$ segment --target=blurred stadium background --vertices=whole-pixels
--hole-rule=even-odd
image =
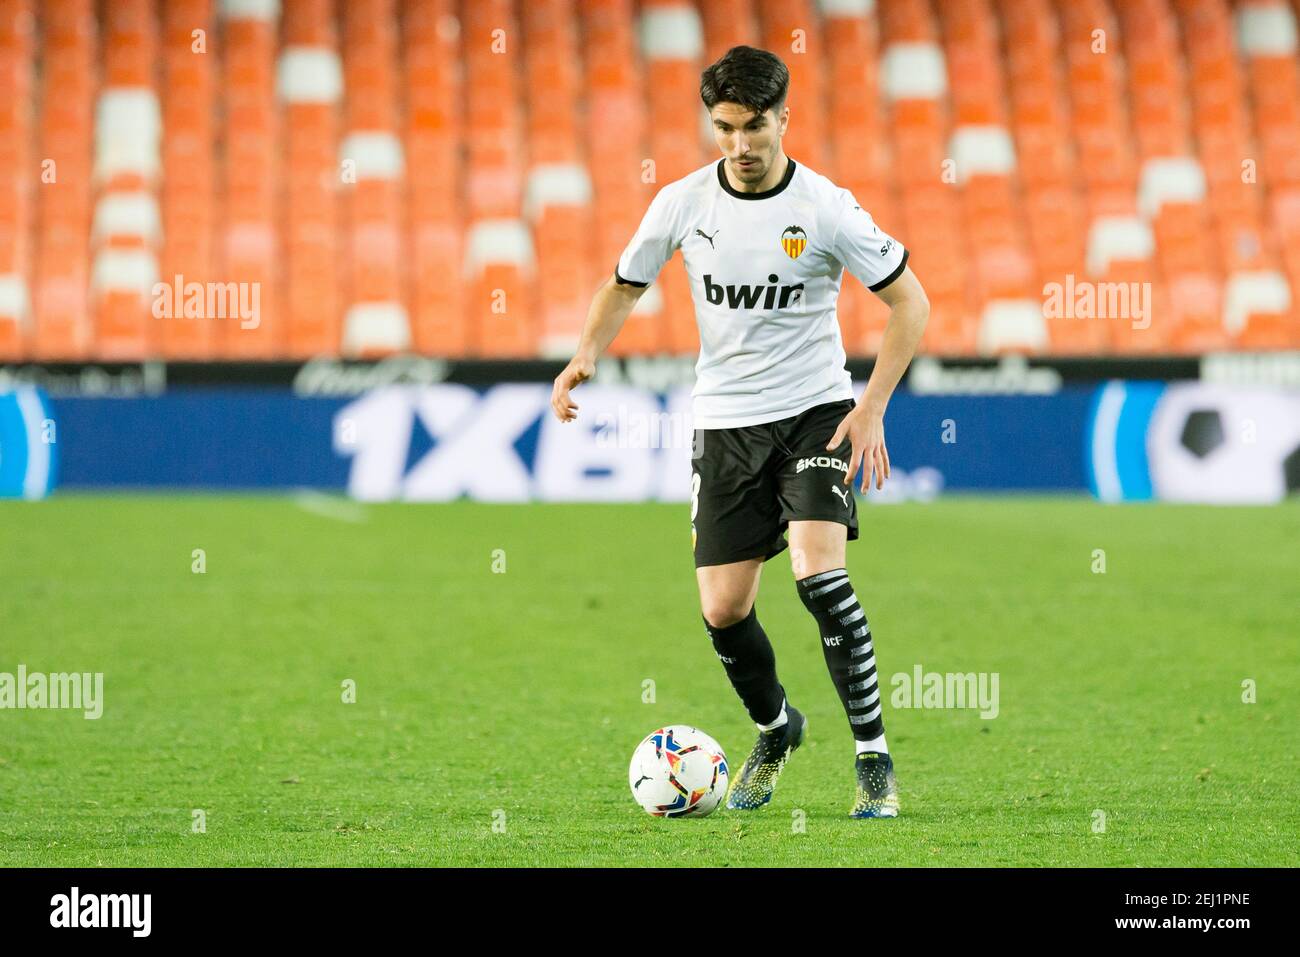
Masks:
[[[556,0],[453,2],[446,0],[0,0],[0,389],[9,389],[9,443],[53,446],[28,455],[24,489],[105,485],[343,487],[362,497],[402,497],[405,471],[377,473],[374,429],[355,437],[338,397],[370,397],[374,415],[413,423],[381,453],[416,461],[449,434],[452,407],[500,383],[545,385],[572,351],[595,286],[608,275],[656,189],[717,156],[697,94],[699,70],[735,43],[769,46],[792,66],[790,155],[851,189],[885,229],[905,242],[932,301],[932,318],[909,392],[1090,395],[1085,408],[978,405],[996,422],[1069,422],[1057,445],[1029,443],[1005,475],[954,463],[946,488],[1087,488],[1112,497],[1145,497],[1154,467],[1135,444],[1170,403],[1122,381],[1201,384],[1168,415],[1208,414],[1165,424],[1202,484],[1216,449],[1242,445],[1236,471],[1269,469],[1268,499],[1294,486],[1292,388],[1300,376],[1300,92],[1296,23],[1300,0],[889,0]],[[589,388],[593,411],[639,403],[681,413],[697,341],[686,275],[676,256],[615,342],[600,382],[639,390],[639,399]],[[682,497],[681,469],[667,487],[620,482],[598,463],[584,488],[427,482],[406,497]],[[846,276],[839,315],[854,377],[866,378],[888,314],[882,303]],[[530,389],[517,389],[478,411],[498,424],[513,416],[522,471],[535,474],[550,437]],[[420,398],[370,390],[404,382],[432,388],[442,415],[420,415]],[[212,462],[188,423],[223,438],[224,465]],[[281,426],[291,421],[325,436],[313,445]],[[901,396],[895,414],[905,428],[918,406]],[[51,419],[78,441],[50,441]],[[334,405],[295,405],[293,397],[329,397]],[[275,441],[251,434],[274,418]],[[1051,476],[1024,463],[1049,455]],[[143,441],[157,458],[122,454]]]

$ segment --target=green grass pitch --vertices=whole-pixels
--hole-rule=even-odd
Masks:
[[[0,710],[0,865],[231,865],[1192,865],[1300,865],[1299,508],[1106,507],[1079,498],[951,498],[932,504],[862,508],[863,540],[850,545],[849,568],[873,630],[904,811],[898,821],[850,821],[853,745],[810,620],[796,596],[786,555],[766,565],[758,606],[791,699],[810,717],[809,736],[766,809],[676,821],[653,820],[632,803],[625,775],[633,746],[661,723],[693,723],[719,738],[737,769],[755,736],[701,628],[685,505],[347,505],[337,518],[285,496],[61,496],[44,503],[0,503],[0,672],[104,672],[104,715],[96,721],[70,711]],[[889,707],[894,673],[997,672],[1000,713]],[[204,550],[206,573],[193,573],[194,549]],[[356,703],[342,702],[346,680],[355,681]],[[1256,702],[1242,702],[1246,679],[1255,682]],[[1105,574],[1093,572],[1096,549],[1105,550]]]

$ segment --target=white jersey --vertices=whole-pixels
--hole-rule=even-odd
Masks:
[[[909,255],[902,245],[881,231],[848,191],[791,159],[781,183],[762,193],[742,193],[730,186],[720,160],[662,188],[651,203],[639,227],[618,262],[616,279],[630,285],[652,283],[675,249],[681,248],[691,287],[701,341],[692,405],[695,428],[712,429],[756,425],[791,417],[821,403],[854,398],[835,308],[844,267],[873,291],[884,288],[903,272]]]

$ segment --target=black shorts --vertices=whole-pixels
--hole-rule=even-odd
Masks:
[[[696,429],[694,435],[692,489],[692,537],[696,567],[730,563],[753,558],[769,559],[789,547],[784,535],[791,520],[825,520],[847,525],[849,541],[858,538],[857,506],[852,487],[843,481],[852,446],[846,437],[834,451],[825,449],[841,421],[856,405],[851,398],[813,407],[796,416],[766,424],[726,429]]]

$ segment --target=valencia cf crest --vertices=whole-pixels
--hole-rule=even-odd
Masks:
[[[791,259],[797,259],[804,250],[808,242],[806,234],[803,228],[799,226],[789,226],[782,232],[781,243],[784,250]]]

